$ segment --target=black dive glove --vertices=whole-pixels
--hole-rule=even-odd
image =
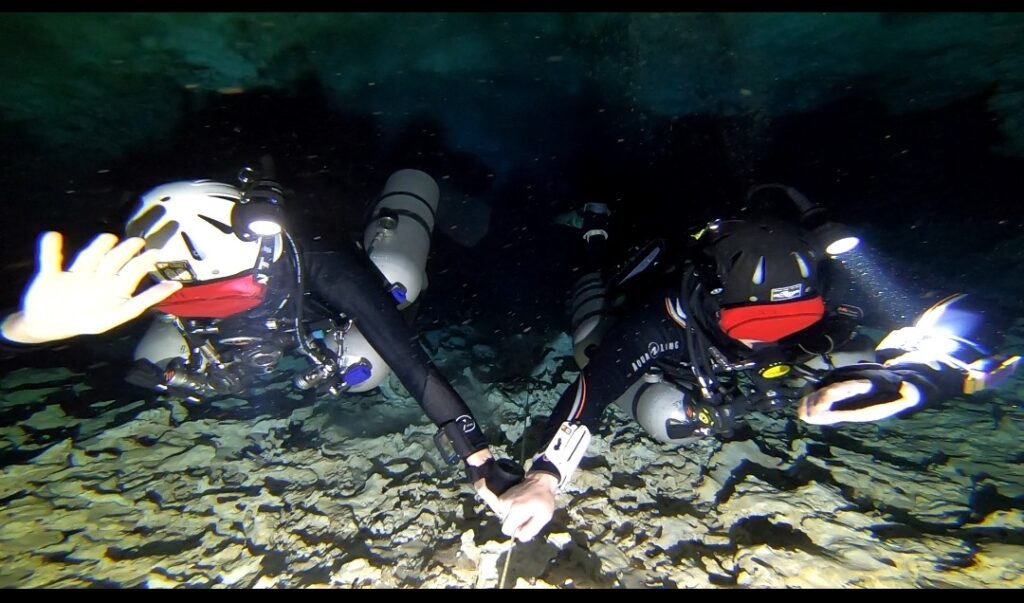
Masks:
[[[874,387],[874,392],[878,395],[896,397],[903,380],[901,376],[880,364],[870,363],[861,363],[839,367],[833,370],[817,384],[816,389],[820,389],[836,383],[858,379],[865,379],[871,381]]]
[[[466,473],[471,484],[475,484],[479,479],[484,479],[486,487],[496,496],[500,496],[508,489],[522,481],[525,475],[524,467],[510,459],[498,459],[490,458],[483,464],[479,466],[472,466],[466,463]]]
[[[798,409],[798,417],[805,422],[818,425],[827,425],[843,422],[870,422],[898,415],[905,416],[922,408],[928,403],[942,397],[942,389],[922,371],[939,372],[925,367],[912,367],[886,368],[881,365],[865,363],[841,367],[833,371],[818,384],[814,391],[801,398]]]

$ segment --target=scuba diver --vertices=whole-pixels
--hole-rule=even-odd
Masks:
[[[124,241],[112,234],[100,234],[63,270],[62,234],[50,231],[40,238],[37,272],[24,294],[21,310],[6,317],[0,329],[10,348],[23,348],[80,335],[104,333],[156,307],[156,316],[135,350],[135,362],[127,381],[194,402],[221,395],[239,395],[275,369],[284,354],[295,350],[307,359],[310,368],[293,379],[296,387],[329,396],[370,390],[392,371],[439,429],[433,440],[449,464],[463,460],[468,478],[479,496],[493,509],[497,495],[522,478],[523,469],[509,459],[495,460],[471,410],[429,359],[402,312],[408,315],[426,283],[425,268],[439,195],[437,183],[425,172],[407,169],[392,174],[377,200],[363,236],[364,253],[351,250],[316,252],[301,250],[283,225],[283,190],[279,184],[249,167],[239,173],[240,186],[206,180],[170,182],[147,191],[128,220]],[[134,295],[146,274],[153,276],[158,283]]]
[[[564,488],[579,465],[605,407],[615,402],[660,443],[686,444],[705,437],[730,436],[745,414],[797,407],[798,419],[815,425],[874,421],[893,416],[904,417],[940,400],[996,386],[1012,374],[1020,358],[994,355],[990,336],[999,336],[962,295],[952,296],[931,307],[913,326],[895,330],[877,343],[856,329],[864,314],[857,306],[836,303],[829,274],[831,257],[851,250],[860,240],[845,235],[843,226],[824,220],[823,210],[795,189],[776,184],[754,188],[747,200],[766,188],[782,189],[796,208],[799,220],[777,220],[778,211],[744,214],[744,219],[716,220],[687,238],[677,262],[668,261],[665,242],[655,240],[609,278],[599,268],[608,236],[609,211],[603,203],[584,206],[582,229],[589,264],[575,286],[572,305],[574,354],[582,373],[562,394],[547,422],[541,451],[535,455],[524,480],[501,496],[504,533],[525,542],[535,537],[553,516],[556,493]],[[626,283],[645,292],[630,306],[615,304]]]

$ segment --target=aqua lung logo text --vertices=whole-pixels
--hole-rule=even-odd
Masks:
[[[648,346],[648,351],[631,363],[631,370],[635,372],[662,353],[673,350],[678,350],[680,347],[680,342],[674,340],[673,342],[663,343],[651,342]]]

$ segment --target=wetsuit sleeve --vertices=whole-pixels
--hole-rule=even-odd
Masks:
[[[922,404],[915,408],[914,412],[934,403],[964,394],[965,373],[950,365],[938,362],[919,362],[907,360],[898,357],[882,364],[885,370],[893,374],[903,381],[913,384],[922,392]],[[884,358],[886,354],[879,354],[880,358]],[[907,413],[903,416],[908,416],[913,413]]]
[[[576,381],[563,392],[548,420],[543,441],[545,448],[563,422],[578,422],[595,431],[605,408],[625,392],[654,362],[666,358],[686,360],[684,332],[674,298],[659,294],[653,296],[609,331]]]
[[[943,366],[936,368],[923,364],[901,364],[888,367],[889,370],[899,376],[903,380],[916,386],[921,390],[925,405],[931,404],[963,394],[964,376],[957,370]]]
[[[353,250],[318,252],[304,254],[307,288],[328,307],[353,319],[358,328],[436,425],[443,428],[461,458],[487,447],[486,439],[469,408],[431,361],[420,344],[417,334],[408,326],[385,288],[386,280],[372,263],[358,257]]]

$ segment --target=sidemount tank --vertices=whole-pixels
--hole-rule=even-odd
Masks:
[[[379,198],[373,208],[370,220],[364,233],[364,247],[370,259],[393,285],[391,292],[400,309],[414,302],[426,285],[425,267],[430,248],[431,239],[439,198],[439,188],[434,179],[422,171],[411,169],[404,169],[396,172],[389,177]]]

